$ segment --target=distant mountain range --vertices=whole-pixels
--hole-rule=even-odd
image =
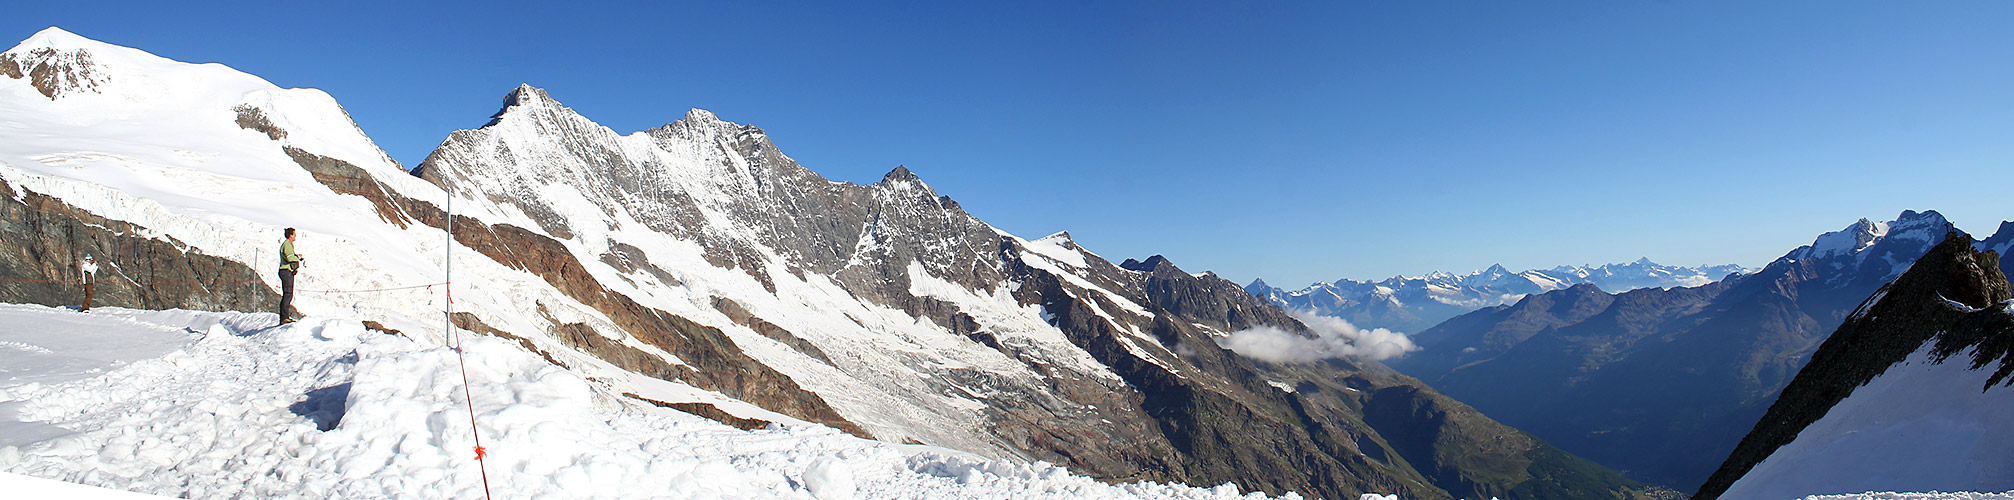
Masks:
[[[1361,328],[1381,328],[1404,332],[1419,332],[1460,314],[1517,301],[1527,295],[1563,289],[1586,283],[1612,293],[1638,289],[1699,286],[1753,270],[1737,265],[1690,267],[1663,266],[1644,258],[1634,262],[1596,266],[1561,266],[1546,270],[1527,270],[1513,273],[1500,265],[1463,275],[1440,271],[1419,277],[1395,277],[1376,282],[1341,279],[1291,291],[1273,287],[1260,278],[1245,287],[1247,292],[1293,310],[1308,310],[1320,315],[1342,318]]]
[[[1793,250],[1756,272],[1691,288],[1645,288],[1614,294],[1589,284],[1528,296],[1512,304],[1487,308],[1449,320],[1411,337],[1422,350],[1387,362],[1500,420],[1527,430],[1552,443],[1643,480],[1684,489],[1702,482],[1757,420],[1818,346],[1861,303],[1957,229],[1935,211],[1905,211],[1893,222],[1875,222],[1864,219]],[[1986,242],[2005,246],[2014,233],[2004,230]]]

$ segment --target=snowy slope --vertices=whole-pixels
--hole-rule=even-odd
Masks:
[[[1901,364],[1890,368],[1837,404],[1824,417],[1804,429],[1795,441],[1777,450],[1723,494],[1724,498],[1762,499],[1881,490],[1906,491],[1939,491],[1994,490],[2014,488],[2014,460],[2009,460],[2007,444],[2014,443],[2014,426],[2002,425],[2005,415],[2014,414],[2014,390],[1997,386],[1982,392],[1992,371],[1972,369],[1964,362],[1937,363],[1928,343]],[[1971,359],[1968,352],[1958,359]]]
[[[2007,379],[2014,371],[2008,340],[2014,337],[2014,295],[1994,253],[1977,251],[1971,238],[1963,233],[1953,233],[1907,267],[1906,272],[1865,299],[1821,345],[1709,479],[1695,498],[1780,498],[1881,489],[2000,491],[2014,488],[2014,463],[2007,460],[2008,445],[2014,442],[2014,428],[2004,417],[2014,406]]]
[[[271,314],[96,309],[90,314],[40,306],[0,305],[0,324],[7,324],[0,365],[15,367],[0,385],[0,400],[15,401],[16,417],[63,429],[62,435],[0,447],[0,470],[130,491],[199,498],[466,498],[482,496],[483,480],[474,460],[454,350],[366,329],[354,320],[314,319],[274,328]],[[465,345],[476,418],[483,426],[489,489],[498,496],[519,497],[829,499],[854,498],[1264,498],[1261,494],[1239,495],[1234,487],[1203,488],[1145,483],[1110,486],[1045,464],[1024,465],[978,460],[955,450],[867,441],[818,425],[795,424],[745,431],[598,390],[588,381],[496,338],[470,337]],[[118,349],[89,344],[80,339],[123,341]]]

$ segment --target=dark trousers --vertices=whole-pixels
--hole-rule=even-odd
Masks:
[[[288,320],[288,314],[294,295],[294,279],[297,272],[293,270],[281,269],[279,275],[282,284],[283,292],[279,308],[279,316],[281,321],[284,322]]]
[[[84,297],[80,311],[88,311],[91,307],[94,294],[94,287],[92,282],[87,278],[84,284]]]

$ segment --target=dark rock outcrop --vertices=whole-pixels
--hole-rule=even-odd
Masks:
[[[43,47],[20,53],[0,54],[0,75],[15,79],[28,78],[31,86],[44,96],[53,100],[63,95],[81,92],[99,92],[98,88],[109,76],[99,70],[88,50],[82,48],[71,51],[60,51],[53,48]]]
[[[0,302],[34,303],[53,306],[75,306],[81,303],[83,290],[77,265],[87,253],[99,261],[93,305],[151,309],[179,308],[197,310],[275,311],[278,307],[279,294],[264,284],[258,270],[228,258],[216,256],[172,238],[148,236],[157,233],[131,223],[104,218],[41,193],[19,189],[0,180],[0,243],[0,291]]]

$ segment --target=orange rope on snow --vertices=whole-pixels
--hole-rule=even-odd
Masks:
[[[445,230],[447,239],[444,249],[444,285],[446,285],[444,311],[444,330],[452,340],[463,382],[465,400],[469,413],[471,433],[474,443],[474,457],[477,462],[486,499],[492,498],[486,471],[486,450],[481,444],[472,395],[466,372],[466,359],[458,329],[453,326],[452,273],[452,250],[455,244],[454,237],[453,196],[450,184],[444,184],[443,188],[447,195],[444,210],[447,214]]]

